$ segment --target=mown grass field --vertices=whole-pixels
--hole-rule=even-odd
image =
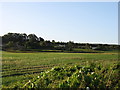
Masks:
[[[28,53],[16,53],[6,52],[2,52],[2,83],[3,87],[9,87],[18,82],[22,83],[23,85],[29,80],[33,78],[38,76],[42,71],[49,70],[55,66],[60,66],[60,67],[64,66],[79,65],[84,66],[88,65],[88,64],[93,62],[97,64],[101,64],[105,67],[108,67],[113,64],[118,63],[118,54],[117,52],[113,52],[95,53],[60,53],[46,52]]]

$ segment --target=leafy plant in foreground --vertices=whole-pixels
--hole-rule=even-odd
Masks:
[[[39,76],[28,81],[24,86],[14,85],[13,89],[14,88],[19,88],[17,87],[24,88],[34,88],[38,89],[43,88],[78,88],[87,89],[85,88],[94,89],[119,89],[120,87],[120,78],[119,76],[120,72],[119,68],[119,64],[113,64],[108,67],[103,67],[103,66],[99,64],[99,65],[92,63],[88,66],[81,66],[77,65],[73,66],[57,67],[54,67],[50,70],[43,72],[41,72]]]

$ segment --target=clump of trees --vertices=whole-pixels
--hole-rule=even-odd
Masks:
[[[33,49],[38,49],[42,47],[43,46],[47,45],[47,41],[44,42],[44,39],[42,37],[38,37],[34,34],[30,34],[28,35],[24,33],[23,34],[17,33],[7,33],[9,34],[4,34],[6,35],[2,36],[2,46],[3,50],[9,49],[18,50],[16,49],[20,50]]]
[[[2,45],[2,49],[5,50],[25,50],[23,51],[28,50],[37,50],[35,49],[39,50],[37,49],[42,50],[54,50],[69,51],[73,51],[74,48],[85,49],[103,50],[116,50],[118,49],[118,45],[114,45],[102,44],[97,44],[81,43],[75,43],[71,41],[67,42],[55,42],[55,40],[49,41],[51,40],[45,40],[41,37],[38,37],[34,34],[30,34],[28,35],[24,33],[9,33],[7,34],[6,34],[2,36],[0,36],[1,39],[2,37],[2,44],[0,44],[0,48]]]

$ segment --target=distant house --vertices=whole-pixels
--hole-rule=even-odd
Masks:
[[[99,47],[91,47],[91,49],[95,50],[96,49]]]
[[[58,44],[60,45],[57,46],[61,47],[65,47],[65,45]]]

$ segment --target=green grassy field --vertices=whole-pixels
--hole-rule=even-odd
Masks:
[[[90,63],[102,64],[104,67],[108,67],[113,64],[116,63],[118,63],[118,53],[116,52],[98,53],[58,53],[48,52],[50,53],[45,52],[33,53],[18,53],[2,52],[2,83],[3,87],[9,87],[13,85],[17,82],[19,82],[23,84],[23,85],[29,80],[33,78],[38,76],[42,71],[50,70],[52,68],[56,66],[61,66],[59,67],[66,66],[79,65],[84,66],[88,65]]]

